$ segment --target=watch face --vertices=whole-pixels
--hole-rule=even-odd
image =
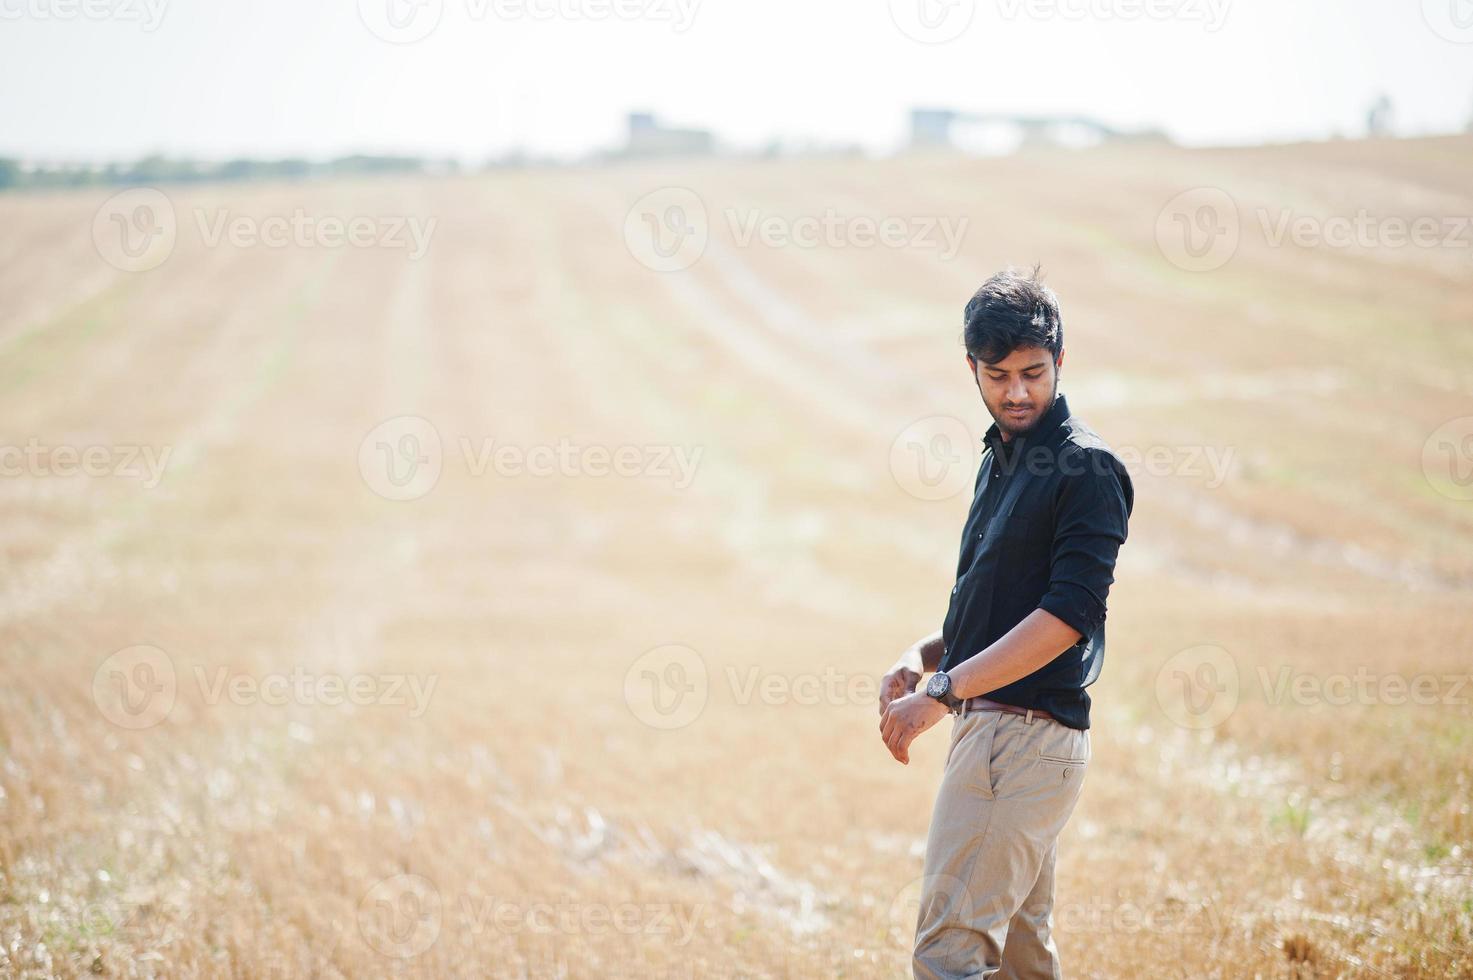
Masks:
[[[949,677],[943,673],[937,673],[932,676],[928,682],[927,687],[927,692],[928,696],[939,699],[944,698],[949,691],[950,686],[949,681]]]

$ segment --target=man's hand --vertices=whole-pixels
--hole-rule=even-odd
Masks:
[[[903,764],[909,764],[908,747],[917,736],[932,727],[949,713],[945,705],[935,699],[924,694],[909,693],[884,705],[880,725],[882,736],[892,755]]]
[[[901,663],[885,675],[880,684],[879,710],[882,715],[891,702],[910,693],[914,692],[922,676],[921,673]]]

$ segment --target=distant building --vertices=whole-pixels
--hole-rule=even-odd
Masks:
[[[1166,140],[1165,134],[1157,130],[1126,132],[1115,129],[1093,118],[1082,116],[1032,116],[995,113],[967,113],[949,109],[918,108],[911,111],[910,144],[912,149],[1009,149],[1027,145],[1045,145],[1071,147],[1085,146],[1111,140],[1142,139]]]
[[[651,113],[637,112],[628,115],[628,138],[623,156],[634,157],[706,156],[715,153],[714,139],[708,130],[672,128],[661,125]]]
[[[1366,120],[1367,136],[1373,138],[1394,136],[1394,111],[1392,103],[1389,97],[1384,93],[1367,109]]]
[[[911,147],[916,148],[948,148],[952,146],[951,127],[959,114],[952,110],[928,109],[913,109],[911,113]]]

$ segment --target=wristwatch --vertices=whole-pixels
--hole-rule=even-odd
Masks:
[[[953,694],[950,676],[944,672],[935,672],[927,682],[925,690],[926,695],[943,703],[951,713],[959,713],[963,702]]]

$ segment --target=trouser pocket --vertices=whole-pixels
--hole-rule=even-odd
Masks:
[[[958,717],[955,726],[955,735],[946,763],[944,779],[965,787],[985,797],[990,797],[994,789],[992,760],[996,723],[996,715],[988,712],[970,712]]]
[[[1088,730],[1073,729],[1055,722],[1047,722],[1049,730],[1041,734],[1036,754],[1037,760],[1041,763],[1058,766],[1081,767],[1087,765],[1091,758],[1091,746]]]

